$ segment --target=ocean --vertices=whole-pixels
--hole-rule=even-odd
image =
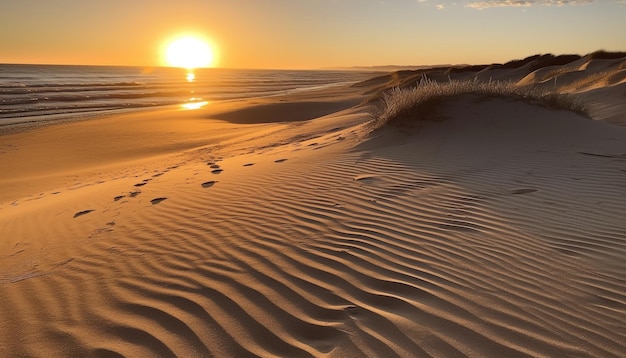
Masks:
[[[194,69],[195,80],[187,80],[187,71],[183,69],[158,67],[154,68],[139,67],[0,64],[0,127],[23,122],[37,123],[103,114],[123,110],[132,110],[205,101],[209,102],[267,96],[357,82],[374,76],[375,72],[357,71],[332,71],[204,69]]]

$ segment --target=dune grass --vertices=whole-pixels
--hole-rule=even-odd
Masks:
[[[452,81],[441,83],[423,77],[418,83],[416,87],[403,89],[399,88],[394,88],[383,93],[381,101],[374,114],[376,119],[375,124],[376,129],[388,125],[392,125],[404,127],[413,127],[418,125],[421,121],[435,118],[434,114],[443,103],[447,99],[464,95],[472,95],[481,98],[507,98],[519,100],[557,110],[566,110],[589,116],[584,105],[569,95],[558,93],[553,90],[541,90],[533,88],[516,86],[514,83],[508,82]]]

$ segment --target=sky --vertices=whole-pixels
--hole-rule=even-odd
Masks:
[[[500,63],[540,53],[567,54],[583,54],[602,49],[610,51],[626,51],[626,0],[486,0],[482,1],[382,0],[1,0],[0,5],[0,63],[29,63],[158,66],[163,65],[164,44],[179,34],[193,34],[207,40],[214,49],[217,67],[232,68],[297,69],[384,65],[416,65]]]

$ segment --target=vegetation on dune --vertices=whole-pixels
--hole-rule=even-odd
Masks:
[[[620,59],[626,57],[626,52],[610,52],[603,50],[599,50],[583,56],[575,54],[556,55],[550,54],[538,54],[527,57],[523,59],[513,60],[503,64],[477,65],[470,65],[452,66],[447,69],[447,73],[476,72],[488,69],[494,70],[499,69],[507,70],[508,69],[518,69],[524,66],[529,65],[528,71],[531,72],[546,67],[567,65],[583,58],[592,59]]]
[[[365,104],[375,104],[375,127],[379,128],[388,124],[402,126],[415,126],[423,120],[437,118],[444,101],[457,96],[467,95],[479,98],[509,98],[558,110],[569,110],[589,117],[589,112],[574,95],[582,89],[587,90],[593,86],[612,85],[623,81],[624,75],[622,70],[626,68],[626,62],[615,61],[611,68],[603,70],[599,67],[590,70],[585,66],[593,60],[613,60],[626,59],[626,52],[609,52],[601,50],[583,56],[573,54],[563,55],[539,54],[501,64],[444,66],[435,68],[390,73],[356,85],[366,87],[372,96]],[[513,70],[509,78],[513,81],[524,79],[518,82],[484,81],[491,74],[501,78],[506,78],[506,72],[489,72],[495,70]],[[450,78],[458,77],[464,79],[473,77],[473,80],[454,80]],[[582,78],[576,79],[579,74]]]
[[[542,90],[534,88],[518,86],[511,82],[451,81],[441,83],[431,80],[424,76],[418,83],[416,87],[403,89],[396,87],[384,92],[375,113],[375,127],[380,128],[386,125],[393,125],[405,127],[414,127],[421,121],[434,118],[433,114],[437,108],[444,100],[464,95],[472,95],[481,98],[506,98],[520,100],[558,110],[568,110],[588,116],[584,105],[569,95],[559,93],[554,90]]]
[[[580,55],[560,55],[556,56],[551,54],[547,54],[541,55],[537,54],[532,56],[527,57],[521,60],[513,60],[503,64],[479,65],[454,66],[448,69],[448,73],[472,72],[476,72],[487,69],[493,70],[502,69],[502,70],[517,69],[529,64],[529,72],[531,72],[541,68],[552,66],[560,66],[568,64],[582,58]]]
[[[626,52],[610,52],[603,50],[598,50],[588,55],[590,59],[618,59],[626,57]]]

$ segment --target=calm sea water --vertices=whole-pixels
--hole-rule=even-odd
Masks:
[[[145,108],[185,103],[191,101],[215,101],[274,95],[291,91],[297,91],[360,81],[375,75],[371,72],[331,71],[244,70],[222,69],[199,69],[194,71],[195,80],[188,82],[186,70],[173,68],[159,68],[92,66],[26,65],[0,65],[0,126],[16,122],[33,122],[92,115],[109,111]]]

